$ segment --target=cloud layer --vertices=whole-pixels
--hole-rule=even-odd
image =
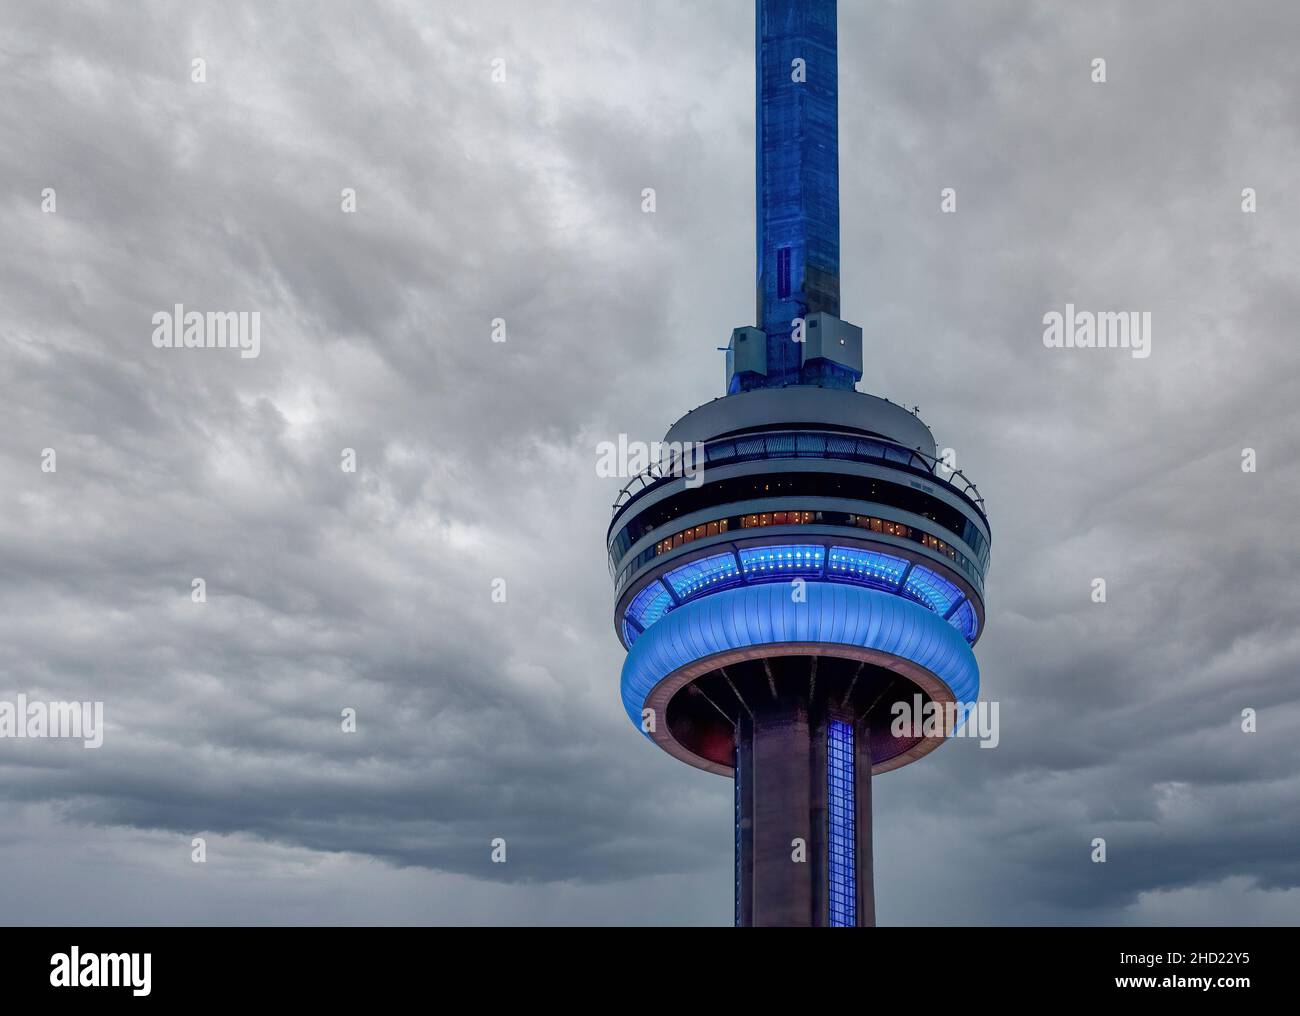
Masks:
[[[752,314],[752,3],[479,4],[63,6],[16,2],[0,31],[0,346],[0,695],[105,701],[106,745],[0,741],[0,859],[20,875],[0,887],[8,921],[730,922],[731,785],[678,764],[636,736],[620,709],[603,537],[617,483],[595,477],[595,445],[622,432],[645,441],[721,389],[720,343]],[[1260,3],[960,3],[840,5],[843,312],[867,330],[867,390],[915,405],[986,496],[995,533],[982,692],[1002,704],[999,749],[959,741],[876,784],[876,865],[881,923],[1300,921],[1297,583],[1299,230],[1293,46],[1300,10]],[[1070,303],[1093,310],[1151,310],[1154,355],[1043,348],[1042,314]],[[262,313],[262,356],[152,348],[150,317],[174,306]],[[189,863],[191,837],[209,838],[208,864]],[[941,188],[957,189],[958,213],[939,213]],[[493,837],[508,840],[508,864],[489,862]],[[1258,214],[1241,213],[1241,188],[1258,190]],[[1245,707],[1259,710],[1259,733],[1239,732]],[[1089,862],[1095,836],[1107,838],[1107,864]],[[1088,77],[1096,56],[1108,60],[1105,86]],[[657,213],[641,213],[642,188],[656,188]],[[358,733],[340,732],[345,707],[357,709]],[[1258,473],[1241,472],[1244,447],[1257,449]],[[1094,577],[1107,579],[1107,603],[1089,599]],[[41,472],[42,449],[56,449],[57,473]]]

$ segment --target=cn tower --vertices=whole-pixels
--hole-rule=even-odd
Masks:
[[[726,349],[726,394],[684,415],[667,431],[667,447],[684,449],[629,482],[616,501],[606,540],[615,588],[614,625],[628,653],[621,674],[622,702],[637,729],[666,752],[697,768],[735,780],[735,921],[738,926],[871,926],[875,920],[872,849],[872,778],[921,759],[956,730],[951,718],[937,737],[895,723],[895,703],[955,707],[975,702],[980,678],[972,647],[983,631],[991,530],[977,489],[936,457],[935,438],[914,412],[856,389],[864,374],[863,329],[841,318],[836,0],[756,0],[757,321],[734,329]]]

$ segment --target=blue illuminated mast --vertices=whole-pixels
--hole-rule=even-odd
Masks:
[[[760,386],[769,387],[814,380],[802,373],[797,344],[791,341],[792,321],[819,312],[840,316],[840,284],[837,33],[835,0],[756,0],[756,89],[757,321],[767,337],[768,371]],[[852,387],[848,370],[832,368],[816,376]]]

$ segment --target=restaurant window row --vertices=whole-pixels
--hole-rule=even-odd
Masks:
[[[747,529],[773,526],[802,525],[824,522],[848,525],[905,539],[916,539],[927,547],[956,561],[958,552],[940,539],[893,521],[864,515],[848,514],[843,516],[843,521],[835,517],[839,513],[827,513],[811,511],[779,511],[752,514],[709,522],[685,529],[655,544],[655,557],[697,540],[728,533],[738,523],[740,528]]]
[[[686,489],[637,514],[610,541],[609,547],[612,557],[621,558],[633,544],[657,531],[674,532],[681,526],[681,520],[695,513],[756,497],[835,497],[879,504],[934,521],[943,529],[952,533],[973,550],[983,568],[988,564],[988,540],[975,522],[956,508],[925,492],[870,477],[800,473],[752,477],[734,477],[706,483],[695,489]]]
[[[944,541],[918,528],[873,516],[844,512],[800,510],[795,511],[756,513],[716,520],[682,530],[647,548],[631,560],[624,560],[616,581],[619,586],[634,572],[656,557],[696,541],[741,530],[775,526],[802,525],[847,526],[917,542],[952,561],[971,578],[978,581],[982,576],[981,570],[966,555]],[[611,552],[611,575],[617,561]]]

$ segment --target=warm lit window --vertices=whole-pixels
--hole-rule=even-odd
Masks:
[[[913,539],[954,561],[965,562],[964,556],[943,540],[902,524],[865,515],[850,514],[845,517],[846,524],[904,539]],[[738,518],[742,529],[790,525],[807,525],[823,520],[822,513],[811,511],[782,511],[745,515]],[[731,520],[723,519],[695,526],[655,543],[654,553],[659,556],[685,544],[728,533]]]

